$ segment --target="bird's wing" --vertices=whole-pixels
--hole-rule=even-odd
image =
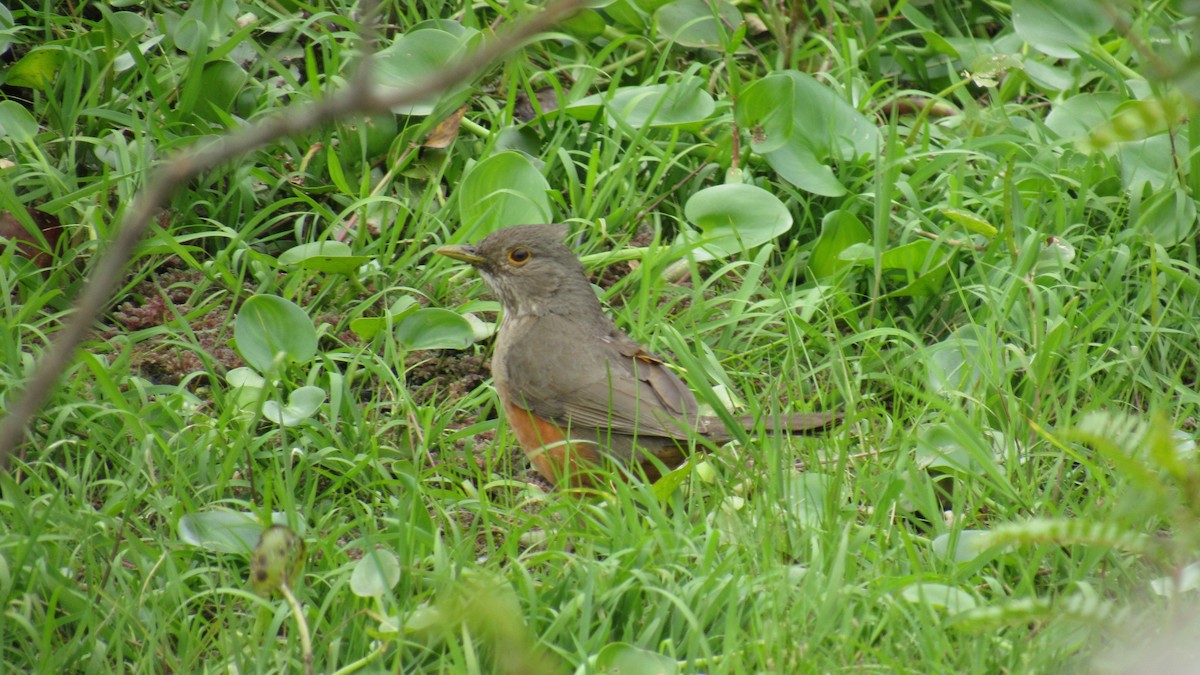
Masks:
[[[658,436],[683,440],[693,433],[698,420],[698,406],[692,392],[664,362],[613,326],[605,336],[577,335],[577,348],[564,354],[560,363],[523,359],[523,363],[510,357],[507,364],[510,376],[519,380],[538,379],[539,386],[520,386],[524,401],[518,402],[523,407],[562,426],[593,429],[632,436]],[[546,377],[529,377],[536,372],[549,373]]]

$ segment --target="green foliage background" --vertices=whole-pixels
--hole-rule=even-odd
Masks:
[[[177,194],[133,262],[114,302],[0,482],[0,663],[29,672],[293,671],[303,663],[291,607],[248,590],[249,550],[271,521],[298,531],[309,551],[298,585],[319,671],[684,672],[1121,672],[1193,644],[1200,476],[1195,457],[1200,300],[1197,245],[1196,2],[910,1],[779,3],[619,0],[591,7],[466,85],[400,111],[299,135],[204,176]],[[16,394],[140,185],[182,148],[342,88],[361,59],[360,6],[345,1],[207,0],[194,2],[8,3],[0,8],[0,209],[8,214],[0,256],[0,408]],[[501,422],[485,365],[497,307],[474,275],[431,252],[511,223],[564,221],[618,323],[656,352],[671,354],[705,401],[755,414],[784,410],[844,409],[848,423],[825,439],[760,438],[697,458],[655,486],[621,481],[577,498],[539,484]],[[376,81],[395,88],[436,73],[534,5],[383,2]]]

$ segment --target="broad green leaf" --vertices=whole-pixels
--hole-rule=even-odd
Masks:
[[[472,39],[478,35],[479,31],[473,28],[468,27],[457,21],[450,19],[446,19],[437,18],[418,22],[408,29],[406,34],[410,34],[425,30],[437,30],[445,32],[464,42]]]
[[[1008,72],[1020,69],[1022,62],[1011,54],[1001,53],[991,53],[982,55],[968,64],[967,74],[976,86],[987,87],[999,86],[1001,80]]]
[[[228,114],[232,112],[237,95],[248,82],[249,76],[241,66],[229,60],[219,60],[205,65],[201,74],[201,84],[199,95],[194,104],[193,111],[202,118],[214,123],[220,122],[222,117],[221,113]]]
[[[225,376],[226,381],[233,387],[250,387],[261,388],[266,385],[266,380],[256,371],[252,369],[244,367],[238,367],[228,371]]]
[[[1045,125],[1059,137],[1066,139],[1083,139],[1090,135],[1095,129],[1108,122],[1124,98],[1116,93],[1104,92],[1097,93],[1087,92],[1072,97],[1055,105],[1045,119]]]
[[[459,37],[444,30],[432,28],[425,28],[411,31],[399,37],[390,45],[375,55],[376,68],[375,77],[380,89],[386,93],[390,90],[403,90],[425,81],[441,72],[462,53],[471,33]],[[433,97],[411,104],[392,108],[395,114],[424,116],[433,112],[440,98],[448,98],[459,91],[461,87],[452,92]]]
[[[13,100],[0,101],[0,138],[8,137],[19,143],[31,143],[36,136],[38,129],[37,122],[25,107]]]
[[[755,186],[743,184],[725,184],[704,189],[693,195],[685,205],[685,217],[700,229],[699,236],[693,231],[684,236],[686,240],[701,247],[694,252],[698,260],[720,259],[763,244],[789,231],[793,223],[792,215],[775,195]]]
[[[152,27],[153,23],[143,16],[133,11],[117,11],[115,12],[105,12],[106,22],[115,36],[122,40],[128,40],[142,35]]]
[[[0,56],[8,51],[11,44],[9,37],[10,32],[13,31],[15,26],[11,12],[4,4],[0,4]]]
[[[1038,254],[1038,260],[1035,269],[1038,273],[1055,274],[1063,271],[1076,257],[1075,247],[1066,239],[1062,237],[1048,237]]]
[[[420,309],[419,303],[412,295],[402,295],[390,307],[385,310],[385,316],[375,317],[361,317],[351,320],[350,327],[355,334],[366,340],[371,339],[382,331],[392,322],[398,321],[408,314]]]
[[[281,265],[294,265],[312,256],[344,256],[352,254],[352,249],[348,244],[338,241],[322,241],[302,244],[293,247],[280,254],[278,260]]]
[[[253,550],[262,532],[262,524],[257,515],[247,512],[237,512],[218,509],[185,514],[181,517],[177,525],[180,539],[186,543],[219,553],[246,554]],[[272,513],[272,523],[286,525],[288,521],[287,513]]]
[[[817,526],[823,521],[827,511],[827,499],[830,488],[831,476],[809,471],[802,473],[792,473],[787,476],[783,495],[788,511],[801,523],[807,526]]]
[[[821,279],[833,276],[838,273],[854,264],[841,258],[840,254],[854,244],[869,244],[871,236],[865,225],[853,213],[842,210],[828,212],[822,219],[821,231],[808,262],[808,268],[815,278]]]
[[[1115,144],[1155,137],[1163,137],[1180,130],[1180,123],[1187,120],[1189,106],[1182,94],[1176,90],[1172,90],[1163,95],[1144,99],[1123,101],[1112,113],[1111,118],[1091,129],[1081,147],[1106,150]],[[1187,131],[1178,134],[1177,141],[1186,145]]]
[[[317,347],[317,335],[311,320],[302,308],[283,298],[271,295],[254,295],[244,303],[236,318],[234,332],[237,349],[249,365],[262,373],[272,373],[278,365],[307,362],[315,356]]]
[[[297,389],[289,395],[287,406],[282,406],[276,401],[264,401],[262,413],[265,418],[281,426],[292,427],[313,416],[324,402],[326,397],[325,389],[314,386],[305,386]]]
[[[680,671],[679,663],[667,656],[620,642],[606,644],[595,657],[593,663],[596,672],[626,675],[671,675]]]
[[[881,265],[883,269],[902,273],[904,281],[903,285],[887,294],[891,297],[917,296],[941,293],[944,279],[949,271],[949,260],[952,253],[945,249],[937,249],[934,241],[922,239],[885,251],[881,257]]]
[[[674,492],[685,482],[687,478],[692,472],[695,463],[690,457],[689,460],[680,466],[668,472],[652,484],[651,491],[660,501],[667,501]],[[709,470],[711,473],[711,466]]]
[[[564,20],[560,24],[563,30],[576,36],[589,40],[602,35],[607,25],[606,19],[600,13],[590,9],[583,9]]]
[[[168,30],[178,49],[190,53],[205,51],[222,42],[236,30],[240,4],[235,0],[206,0],[202,2],[190,3],[187,10],[176,24],[168,24],[174,26]]]
[[[585,121],[591,121],[596,119],[599,112],[603,109],[607,94],[600,93],[587,96],[577,100],[567,102],[560,108],[563,112],[577,119]]]
[[[982,343],[988,339],[984,329],[974,324],[968,324],[959,328],[943,341],[929,347],[927,362],[929,388],[935,392],[971,392],[978,384],[982,376],[983,360],[987,354],[980,354]]]
[[[457,191],[460,220],[473,231],[491,232],[502,227],[521,224],[553,223],[553,212],[548,196],[550,186],[540,172],[525,155],[515,152],[501,152],[479,162],[470,169]]]
[[[796,71],[779,71],[748,85],[738,100],[735,113],[738,124],[747,129],[761,128],[766,137],[760,140],[759,134],[752,131],[753,148],[758,152],[769,150],[777,140],[770,137],[783,134],[789,142],[800,142],[812,149],[816,157],[842,160],[874,155],[880,142],[879,132],[875,125],[834,90],[809,75]],[[779,118],[788,112],[792,117],[790,128]]]
[[[945,424],[934,424],[922,430],[918,439],[914,458],[917,467],[923,470],[936,470],[943,473],[952,473],[959,476],[968,477],[976,474],[983,469],[968,449],[964,448],[951,427]],[[962,372],[961,362],[956,362],[954,373]],[[953,352],[956,357],[962,355],[962,351],[946,350]]]
[[[372,160],[385,156],[395,141],[400,129],[398,116],[390,112],[347,121],[337,126],[340,160],[350,164],[364,160]]]
[[[1137,220],[1137,230],[1149,237],[1157,244],[1168,247],[1174,246],[1191,238],[1197,227],[1197,212],[1196,201],[1183,189],[1159,191],[1145,202]]]
[[[564,106],[563,111],[580,120],[593,120],[601,107],[610,111],[607,119],[609,127],[620,128],[619,120],[636,129],[647,127],[654,128],[692,125],[706,120],[715,110],[715,103],[710,95],[702,89],[703,81],[690,77],[675,83],[620,88],[614,93],[594,94]]]
[[[792,109],[797,83],[796,79],[781,75],[767,77],[752,83],[744,89],[735,106],[735,120],[750,134],[752,150],[761,154],[767,154],[787,146],[792,138],[797,116]]]
[[[631,0],[615,0],[605,8],[605,16],[616,25],[633,28],[636,32],[648,31],[650,15],[646,10],[641,7],[642,3]]]
[[[701,48],[724,49],[731,33],[744,21],[741,12],[731,4],[722,0],[715,0],[716,16],[711,5],[707,0],[676,0],[660,7],[654,14],[660,35],[686,47]]]
[[[951,615],[975,608],[978,603],[973,595],[957,587],[934,583],[922,582],[907,586],[900,592],[900,597],[910,603],[928,606],[938,610],[942,610]]]
[[[776,173],[786,181],[799,188],[820,196],[837,197],[846,193],[846,189],[838,179],[830,166],[822,163],[811,148],[801,143],[789,143],[763,155],[767,162]]]
[[[1148,184],[1153,191],[1158,191],[1177,180],[1173,147],[1177,141],[1173,141],[1168,134],[1160,134],[1141,140],[1124,143],[1117,145],[1117,154],[1120,164],[1120,173],[1125,189],[1131,193],[1142,194]]]
[[[352,332],[359,337],[365,340],[370,340],[386,328],[387,324],[386,318],[382,317],[359,317],[351,320],[349,326]]]
[[[811,76],[797,71],[779,71],[748,85],[739,97],[735,111],[735,118],[741,127],[749,131],[754,151],[762,154],[781,176],[798,187],[828,196],[844,194],[844,189],[834,176],[828,163],[874,156],[882,139],[875,125],[837,93]]]
[[[687,78],[679,83],[621,88],[608,103],[612,114],[620,117],[633,128],[651,127],[655,128],[687,125],[706,120],[716,107],[711,96],[701,88],[702,81],[697,78]],[[610,117],[610,126],[616,126],[616,120]]]
[[[1046,63],[1032,55],[1026,55],[1022,61],[1021,68],[1024,73],[1033,84],[1048,92],[1061,92],[1069,90],[1077,86],[1078,78],[1074,72],[1068,68]],[[1042,57],[1056,62],[1059,60],[1049,57]]]
[[[205,48],[210,31],[209,27],[201,20],[195,17],[185,16],[175,24],[173,29],[169,33],[177,48],[186,53],[195,53]]]
[[[1081,52],[1087,52],[1094,38],[1104,35],[1112,28],[1112,19],[1104,6],[1097,2],[1080,2],[1076,0],[1012,0],[1013,29],[1019,37],[1039,51],[1057,58],[1068,59],[1078,58]]]
[[[281,254],[278,260],[281,265],[292,266],[315,271],[348,275],[354,273],[357,269],[371,260],[370,256],[353,255],[351,247],[343,242],[333,241],[325,241],[302,244],[291,248]]]
[[[238,367],[227,372],[225,378],[232,390],[232,403],[245,411],[252,412],[256,410],[266,385],[266,380],[254,369],[247,367]]]
[[[33,48],[8,69],[5,75],[4,84],[11,86],[24,87],[45,91],[51,88],[56,80],[65,58],[65,51],[53,47]]]
[[[408,614],[403,625],[404,634],[415,635],[430,633],[436,629],[444,627],[448,622],[440,608],[423,602]]]
[[[396,325],[396,339],[407,350],[430,349],[463,349],[473,344],[475,337],[474,327],[468,321],[455,312],[438,308],[423,308],[408,314]]]
[[[397,557],[389,551],[376,548],[370,548],[364,552],[363,557],[356,562],[350,578],[350,587],[353,593],[361,597],[381,597],[389,592],[399,582],[401,573],[400,563]]]
[[[931,543],[931,548],[935,554],[943,558],[952,558],[955,563],[967,563],[975,560],[995,547],[990,531],[969,529],[960,531],[955,535],[948,533],[937,536]],[[953,543],[954,549],[950,549]]]

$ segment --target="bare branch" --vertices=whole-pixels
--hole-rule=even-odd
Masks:
[[[9,413],[0,422],[0,466],[6,469],[11,451],[23,440],[26,425],[43,404],[103,308],[107,306],[137,244],[142,240],[152,219],[176,190],[194,177],[281,138],[304,132],[341,118],[376,114],[430,97],[470,79],[480,71],[582,6],[583,0],[561,0],[548,5],[542,12],[521,22],[435,76],[404,90],[379,94],[369,80],[371,54],[366,56],[358,74],[346,88],[317,102],[289,108],[261,122],[245,126],[213,142],[191,148],[153,171],[153,177],[129,208],[111,244],[96,265],[75,304],[74,311],[41,358],[24,390],[11,393]],[[368,11],[365,22],[374,23],[374,12]],[[374,35],[374,28],[367,28],[367,35]]]

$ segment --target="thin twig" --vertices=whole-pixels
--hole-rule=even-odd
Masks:
[[[369,54],[346,89],[312,103],[289,108],[258,123],[241,128],[209,144],[194,146],[153,171],[153,177],[131,205],[106,252],[99,260],[75,304],[75,310],[43,354],[24,390],[10,393],[11,408],[0,423],[0,468],[6,468],[13,449],[23,440],[26,425],[43,404],[83,339],[87,336],[100,312],[107,306],[137,244],[142,240],[151,221],[170,197],[181,186],[202,173],[284,137],[303,133],[338,119],[382,113],[394,107],[423,100],[468,80],[488,65],[524,44],[581,6],[583,0],[561,0],[550,4],[540,13],[515,25],[512,29],[436,75],[407,89],[381,94],[369,82]]]

